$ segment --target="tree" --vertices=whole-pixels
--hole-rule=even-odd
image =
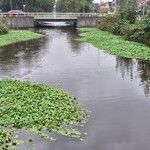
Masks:
[[[27,5],[26,6],[26,11],[33,12],[38,12],[40,11],[49,12],[53,10],[54,0],[12,0],[12,9],[16,9],[23,10],[23,4]],[[0,0],[0,9],[1,9],[6,12],[10,10],[10,0]]]
[[[92,0],[58,0],[57,2],[57,6],[56,8],[58,12],[90,12],[92,9]]]

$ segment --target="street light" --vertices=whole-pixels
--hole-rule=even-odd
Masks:
[[[26,5],[24,3],[23,5],[23,10],[25,13],[25,9]]]
[[[14,9],[13,8],[12,4],[12,0],[10,0],[10,10]]]

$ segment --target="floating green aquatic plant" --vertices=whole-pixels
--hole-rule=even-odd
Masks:
[[[0,128],[0,150],[6,150],[10,148],[13,149],[13,145],[17,144],[16,143],[12,141],[12,139],[13,131],[9,130],[5,131],[4,128],[3,130],[1,126]]]
[[[112,54],[117,55],[123,57],[130,58],[134,58],[144,60],[150,60],[150,47],[147,46],[136,42],[127,41],[122,38],[122,37],[114,35],[108,32],[102,31],[98,29],[94,28],[82,28],[78,30],[81,32],[81,37],[79,40],[93,44],[94,46],[98,48],[103,49],[108,52]]]
[[[0,47],[3,46],[13,43],[16,43],[17,42],[30,40],[37,39],[44,37],[44,35],[37,33],[27,30],[11,30],[6,34],[4,35],[0,35]]]
[[[67,136],[79,138],[83,135],[79,130],[72,128],[72,125],[79,123],[84,123],[86,120],[86,114],[85,110],[80,107],[77,102],[76,99],[69,94],[61,90],[51,87],[47,85],[31,83],[32,82],[26,82],[14,80],[1,80],[0,83],[0,126],[10,127],[10,126],[16,129],[25,129],[26,131],[30,131],[38,134],[44,137],[48,137],[46,136],[44,131],[55,132]]]

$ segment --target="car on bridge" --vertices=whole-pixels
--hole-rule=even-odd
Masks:
[[[8,13],[8,15],[9,17],[16,16],[24,15],[24,12],[21,10],[10,10]]]

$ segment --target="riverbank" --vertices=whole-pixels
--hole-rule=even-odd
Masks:
[[[119,36],[114,35],[110,33],[103,31],[100,30],[95,28],[82,28],[80,29],[79,29],[81,37],[80,40],[86,42],[93,44],[96,47],[100,49],[103,49],[112,54],[115,55],[128,58],[132,58],[144,60],[150,60],[150,47],[148,47],[142,44],[134,42],[124,40],[124,39]]]
[[[23,41],[31,40],[34,39],[38,39],[44,37],[42,34],[37,33],[27,30],[10,30],[8,34],[2,35],[0,35],[0,47],[5,46],[9,44],[18,42]]]

